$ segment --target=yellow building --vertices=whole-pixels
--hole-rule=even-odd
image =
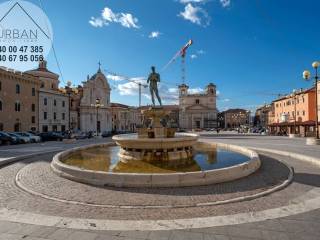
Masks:
[[[280,98],[273,102],[274,108],[274,118],[273,122],[270,122],[269,126],[271,134],[279,134],[283,135],[294,134],[298,134],[302,136],[311,136],[315,135],[315,87],[306,90],[302,90],[297,91],[293,94],[288,95]]]

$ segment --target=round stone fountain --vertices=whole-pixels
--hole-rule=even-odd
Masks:
[[[257,153],[249,149],[243,147],[219,143],[198,142],[198,134],[175,133],[176,129],[171,127],[164,123],[163,118],[170,113],[160,107],[152,107],[142,112],[147,123],[151,119],[151,124],[138,129],[138,133],[114,136],[113,139],[118,147],[113,143],[99,144],[72,149],[60,153],[55,156],[51,164],[53,171],[60,176],[74,181],[101,186],[126,187],[178,187],[207,185],[236,180],[248,176],[260,168],[261,163]]]
[[[121,148],[119,156],[122,160],[140,160],[149,162],[170,161],[174,161],[187,159],[191,159],[194,153],[193,148],[198,140],[198,135],[194,134],[175,134],[176,129],[167,127],[162,125],[161,120],[170,113],[162,108],[151,108],[142,112],[146,119],[147,118],[152,120],[152,125],[149,127],[144,127],[139,129],[137,134],[122,135],[114,136],[113,139]]]

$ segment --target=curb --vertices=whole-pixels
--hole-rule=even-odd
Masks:
[[[58,152],[64,149],[55,149],[57,150],[46,151],[34,153],[20,156],[16,157],[10,157],[1,161],[0,162],[0,168],[1,168],[10,164],[24,160],[30,158],[43,155],[45,154],[49,154]]]
[[[319,167],[320,167],[320,158],[313,157],[300,154],[296,153],[293,153],[285,151],[275,150],[265,148],[247,147],[256,151],[259,151],[271,153],[288,157],[313,164]]]

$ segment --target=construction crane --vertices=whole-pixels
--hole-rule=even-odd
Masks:
[[[280,93],[266,92],[253,92],[249,94],[255,95],[259,95],[270,96],[274,96],[279,98],[283,96],[285,96],[285,94]]]
[[[181,57],[181,68],[182,78],[182,82],[184,85],[186,78],[186,59],[187,51],[193,44],[194,43],[193,40],[189,40],[174,56],[163,68],[162,71],[163,71],[169,67],[172,63],[176,61],[177,58]]]
[[[146,88],[149,86],[147,85],[137,81],[132,78],[125,76],[112,72],[111,72],[107,70],[104,70],[108,73],[113,76],[118,77],[126,81],[131,82],[137,85],[138,85],[139,89],[139,107],[141,107],[142,97],[142,87],[145,88]]]

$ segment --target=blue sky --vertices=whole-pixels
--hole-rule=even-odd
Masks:
[[[151,65],[156,65],[159,71],[189,39],[193,39],[194,45],[189,49],[187,60],[187,83],[194,92],[201,90],[211,81],[217,85],[219,93],[218,107],[221,111],[227,108],[240,107],[251,109],[274,98],[273,94],[288,93],[293,89],[309,87],[311,83],[303,82],[301,75],[303,70],[310,67],[312,61],[319,59],[320,40],[319,21],[320,1],[314,0],[207,0],[91,0],[81,1],[77,0],[57,1],[41,0],[53,27],[54,43],[61,66],[64,82],[71,81],[75,86],[85,80],[87,75],[92,75],[97,71],[99,59],[104,69],[127,76],[140,78],[147,76]],[[161,73],[164,82],[161,86],[161,92],[167,103],[173,102],[176,96],[176,87],[181,81],[181,63],[177,61]],[[123,81],[109,81],[112,87],[112,101],[132,105],[138,105],[137,85]],[[57,67],[52,52],[48,58],[50,69],[58,73]],[[148,97],[143,97],[143,104],[150,103]],[[31,0],[34,4],[39,4],[38,0]]]

